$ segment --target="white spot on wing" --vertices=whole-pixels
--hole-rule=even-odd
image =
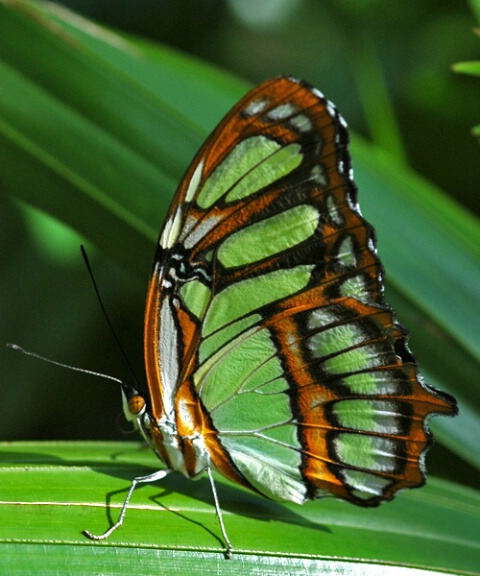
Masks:
[[[352,237],[349,235],[347,235],[340,244],[337,255],[337,259],[340,265],[345,267],[354,266],[356,265],[356,257],[354,251],[354,247]]]
[[[185,238],[183,243],[185,248],[189,249],[196,245],[196,244],[210,232],[221,219],[221,215],[213,215],[203,218],[199,223],[196,220],[194,225],[191,226],[191,230]]]
[[[312,180],[322,187],[328,186],[327,185],[327,180],[321,165],[315,165],[311,171],[311,174]]]
[[[373,436],[370,446],[372,453],[365,468],[375,471],[382,472],[392,472],[395,470],[397,458],[395,454],[397,445],[395,441],[388,438],[379,437],[374,439]],[[351,433],[340,433],[333,441],[335,449],[340,459],[348,465],[356,467],[362,463],[357,452],[354,451],[358,443],[350,441]]]
[[[243,111],[245,115],[250,117],[258,114],[262,112],[266,108],[269,103],[269,99],[263,98],[265,99],[256,100],[252,101]]]
[[[164,412],[168,414],[174,410],[174,401],[176,388],[179,372],[178,357],[176,352],[178,339],[179,338],[171,310],[170,298],[166,297],[163,301],[160,313],[160,326],[158,348],[158,356],[160,360],[160,368],[162,383],[162,399]]]
[[[314,330],[319,328],[323,328],[338,321],[338,317],[326,308],[320,307],[312,311],[308,322],[308,326],[310,330]]]
[[[276,107],[270,110],[266,115],[268,119],[276,121],[278,120],[282,120],[291,116],[298,111],[297,106],[291,103],[287,103]]]
[[[299,114],[292,117],[290,120],[291,125],[297,130],[304,133],[309,132],[313,130],[313,124],[310,118],[304,114]]]
[[[363,302],[369,302],[371,297],[365,280],[359,273],[359,275],[349,278],[343,282],[340,286],[340,295],[347,297],[352,297]]]
[[[197,165],[189,183],[187,191],[185,197],[185,202],[190,202],[193,198],[197,190],[200,183],[204,165],[204,160]]]
[[[368,500],[379,496],[383,496],[386,487],[390,485],[392,481],[387,478],[378,477],[371,473],[355,470],[344,469],[339,471],[346,484],[352,487],[352,491],[353,495],[362,500]]]
[[[358,203],[353,201],[351,196],[350,194],[346,194],[346,199],[349,207],[354,211],[361,215],[361,211],[359,206]]]
[[[343,219],[340,212],[339,212],[337,204],[335,198],[330,194],[327,199],[327,206],[330,219],[333,224],[340,227],[343,223]]]
[[[336,114],[336,109],[333,103],[329,100],[327,100],[326,103],[326,107],[329,114],[332,118],[334,118]]]
[[[166,249],[171,248],[174,243],[178,237],[179,232],[182,218],[182,211],[180,205],[176,211],[174,215],[165,223],[159,242],[162,247]]]

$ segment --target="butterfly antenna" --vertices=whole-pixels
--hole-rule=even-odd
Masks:
[[[102,300],[86,251],[82,244],[80,248],[86,267],[94,288],[96,296],[106,321],[122,357],[135,383],[138,384],[138,380],[130,362],[125,352],[113,326]]]
[[[43,356],[34,352],[27,350],[16,344],[10,343],[5,344],[7,347],[20,352],[24,354],[57,366],[75,371],[86,374],[110,380],[120,384],[123,384],[122,380],[110,375],[74,366],[59,362]]]

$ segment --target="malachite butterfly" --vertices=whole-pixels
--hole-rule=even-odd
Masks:
[[[256,493],[275,500],[302,503],[310,499],[332,495],[362,506],[375,506],[392,498],[398,490],[422,486],[425,481],[424,455],[432,440],[426,421],[433,414],[455,415],[456,400],[423,382],[407,344],[407,335],[383,298],[383,269],[376,252],[374,230],[362,217],[357,202],[357,189],[353,181],[346,124],[332,103],[316,89],[294,78],[283,77],[265,82],[250,92],[229,112],[203,145],[180,183],[158,241],[148,293],[145,320],[145,357],[148,393],[123,383],[124,410],[167,468],[133,481],[118,523],[97,539],[105,537],[121,524],[130,496],[138,483],[158,480],[174,470],[194,479],[208,472],[228,555],[232,549],[225,530],[212,476],[212,469]]]

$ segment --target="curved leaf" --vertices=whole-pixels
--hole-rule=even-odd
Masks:
[[[120,37],[51,4],[22,0],[1,0],[0,7],[0,176],[4,190],[71,225],[113,258],[143,276],[149,268],[153,246],[175,184],[208,131],[248,86],[224,72],[146,42]],[[387,154],[355,138],[352,149],[364,214],[377,228],[380,254],[385,264],[392,299],[398,302],[398,319],[415,330],[414,347],[432,382],[455,393],[461,401],[461,416],[451,421],[439,418],[434,421],[444,441],[460,456],[480,465],[480,450],[475,433],[480,424],[480,393],[478,388],[480,344],[475,312],[480,307],[478,287],[479,233],[477,221],[429,184],[394,161]]]
[[[158,484],[144,486],[135,493],[123,526],[103,543],[92,543],[81,534],[84,528],[101,533],[115,519],[132,477],[150,471],[158,462],[150,451],[132,443],[2,443],[0,447],[2,483],[0,538],[0,559],[5,573],[33,572],[37,574],[128,573],[237,574],[282,573],[363,574],[388,574],[416,576],[423,574],[478,574],[480,493],[433,479],[425,489],[401,494],[395,501],[377,509],[366,510],[338,501],[326,499],[300,506],[276,504],[255,496],[219,478],[218,490],[226,526],[234,547],[234,555],[230,562],[224,559],[222,541],[207,479],[193,482],[174,474]]]

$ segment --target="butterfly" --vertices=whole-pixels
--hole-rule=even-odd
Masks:
[[[132,492],[139,483],[158,481],[174,470],[192,479],[208,474],[228,557],[232,554],[211,470],[269,499],[299,503],[325,496],[334,496],[362,506],[375,506],[392,498],[399,490],[421,486],[425,481],[424,455],[432,440],[426,421],[433,414],[454,415],[457,411],[455,399],[423,382],[407,343],[407,333],[383,298],[383,270],[376,250],[374,229],[361,217],[348,149],[349,138],[346,123],[333,105],[320,91],[291,76],[268,80],[247,94],[224,118],[202,146],[178,187],[158,241],[147,295],[144,340],[148,392],[122,383],[124,412],[166,467],[149,475],[134,479],[117,523],[96,539],[105,538],[121,525]]]

